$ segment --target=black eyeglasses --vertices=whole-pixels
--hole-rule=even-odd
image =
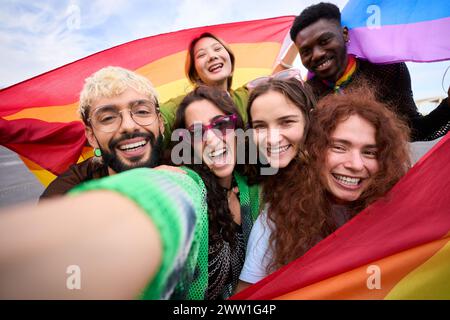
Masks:
[[[130,108],[119,111],[116,106],[104,106],[96,109],[88,120],[91,125],[98,130],[108,133],[113,132],[119,129],[122,123],[123,117],[122,112],[129,112],[134,122],[141,126],[149,126],[157,119],[159,108],[149,101],[134,105]]]
[[[234,130],[236,126],[237,118],[237,114],[233,114],[227,115],[217,117],[211,121],[209,125],[204,125],[200,123],[195,123],[188,128],[188,130],[193,137],[198,136],[202,137],[202,141],[206,139],[206,132],[211,129],[215,132],[219,133],[224,137],[228,132],[228,130]]]

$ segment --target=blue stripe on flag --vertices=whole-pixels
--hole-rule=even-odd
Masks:
[[[365,27],[374,22],[373,18],[379,18],[380,26],[389,25],[408,24],[439,19],[450,17],[450,0],[404,0],[400,1],[396,0],[350,0],[342,11],[342,24],[350,28]]]

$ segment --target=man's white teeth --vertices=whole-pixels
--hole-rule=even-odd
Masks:
[[[360,178],[356,178],[344,176],[338,175],[334,175],[334,176],[340,183],[351,186],[355,186],[358,185],[361,180]]]
[[[118,148],[121,150],[128,150],[137,148],[143,146],[147,143],[144,139],[143,141],[141,141],[129,144],[123,145]]]
[[[211,72],[213,72],[223,67],[223,64],[221,63],[217,64],[215,64],[211,66],[210,66],[208,70]]]
[[[315,68],[320,70],[321,69],[327,68],[330,65],[331,61],[331,59],[328,59],[322,63]]]
[[[209,157],[217,157],[222,155],[226,152],[226,148],[224,148],[222,149],[216,150],[210,153],[209,152]]]
[[[282,153],[286,151],[290,148],[290,145],[285,145],[287,146],[277,147],[268,148],[268,151],[272,154],[278,154]]]

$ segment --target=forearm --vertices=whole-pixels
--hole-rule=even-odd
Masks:
[[[292,43],[286,52],[283,56],[278,62],[278,63],[274,68],[271,73],[274,74],[283,70],[288,69],[294,67],[293,65],[296,58],[298,54],[298,50],[294,43]]]
[[[428,114],[424,116],[419,113],[413,97],[411,86],[411,78],[406,64],[402,63],[383,66],[390,72],[385,72],[391,76],[385,81],[393,86],[386,86],[387,91],[381,94],[381,98],[396,108],[398,112],[409,124],[411,128],[411,141],[429,140],[433,140],[442,135],[440,131],[446,124],[450,122],[450,106],[447,99],[444,99],[441,104]]]
[[[247,282],[246,282],[242,280],[239,280],[237,287],[234,293],[235,294],[236,294],[246,289],[252,285],[254,284]]]
[[[157,271],[161,260],[161,243],[159,235],[151,219],[133,202],[115,192],[107,191],[92,191],[72,197],[67,197],[44,203],[39,206],[32,206],[10,209],[0,215],[0,299],[88,299],[92,298],[109,299],[128,299],[136,297],[147,284]],[[68,267],[73,265],[79,266],[81,289],[68,290],[67,281],[71,274],[66,274]]]
[[[427,140],[433,140],[441,136],[446,133],[444,131],[440,132],[440,128],[441,129],[450,123],[450,106],[447,99],[443,100],[439,106],[438,106],[426,116],[418,116],[411,120],[412,132],[412,141]]]

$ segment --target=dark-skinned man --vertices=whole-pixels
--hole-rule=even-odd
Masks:
[[[442,103],[426,116],[421,115],[418,111],[413,98],[410,75],[405,63],[383,64],[374,64],[368,61],[360,59],[347,53],[347,43],[351,40],[347,27],[341,25],[341,15],[338,7],[329,3],[321,3],[305,8],[295,19],[290,34],[299,52],[302,63],[309,71],[308,80],[318,98],[334,92],[345,94],[345,91],[364,83],[371,87],[380,101],[389,105],[393,111],[407,122],[411,128],[411,141],[422,141],[433,140],[446,134],[450,128],[450,98],[443,99]],[[450,87],[448,93],[450,97]]]

